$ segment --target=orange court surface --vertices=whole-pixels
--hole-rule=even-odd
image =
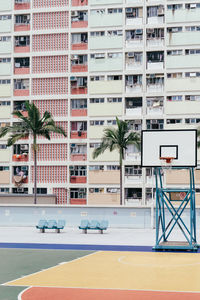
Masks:
[[[3,286],[15,287],[18,286],[23,288],[18,297],[18,300],[56,300],[60,299],[65,300],[119,300],[123,299],[130,300],[184,300],[188,299],[195,300],[200,300],[200,253],[194,253],[156,252],[123,251],[96,251],[76,258],[69,261],[60,263],[48,268],[42,270],[16,279],[3,284]]]

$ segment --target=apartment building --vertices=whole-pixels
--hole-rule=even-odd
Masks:
[[[116,116],[129,122],[130,130],[161,129],[196,128],[200,120],[200,1],[159,0],[16,0],[0,1],[0,127],[19,121],[11,115],[13,110],[20,110],[25,116],[27,113],[24,106],[25,101],[33,101],[42,113],[46,110],[50,111],[58,124],[64,128],[68,134],[67,138],[53,133],[50,142],[42,138],[38,139],[39,146],[38,157],[38,194],[57,194],[57,204],[70,205],[119,205],[119,157],[117,152],[106,152],[94,160],[92,156],[93,149],[99,145],[104,128],[116,125]],[[0,193],[29,194],[33,193],[33,155],[31,147],[32,139],[23,139],[11,148],[6,148],[6,137],[0,140]],[[123,172],[123,187],[124,205],[150,205],[155,197],[154,179],[152,169],[140,169],[140,153],[133,145],[126,150]],[[24,172],[23,180],[17,183],[15,174],[20,171]]]

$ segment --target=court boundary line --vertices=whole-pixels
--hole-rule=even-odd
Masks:
[[[35,275],[45,271],[48,270],[55,268],[61,265],[58,264],[53,266],[52,266],[48,268],[40,270],[41,271],[34,272],[30,274],[22,276],[16,279],[7,281],[7,282],[0,284],[0,285],[5,286],[24,286],[22,285],[9,285],[9,283],[22,279],[26,277]],[[69,261],[63,262],[64,263],[68,264],[75,261],[83,259],[86,257],[99,253],[101,251],[95,251],[97,252],[90,253],[81,257],[79,257]],[[41,287],[43,286],[39,286],[37,287]]]
[[[124,291],[130,291],[147,292],[152,292],[175,293],[190,293],[199,294],[200,296],[200,291],[180,291],[174,290],[170,291],[166,290],[159,290],[143,289],[137,290],[139,289],[131,289],[115,288],[117,289],[111,288],[98,288],[80,287],[68,287],[50,286],[30,286],[26,289],[22,291],[20,292],[22,292],[30,288],[50,288],[56,289],[54,288],[61,289],[76,289],[99,290],[112,290],[119,291],[117,290]],[[23,287],[22,285],[21,287]]]
[[[30,286],[20,292],[18,295],[18,299],[17,297],[18,300],[22,300],[22,297],[23,293],[32,288],[34,287]]]
[[[112,245],[92,244],[56,244],[48,243],[50,244],[44,243],[0,243],[0,248],[4,248],[33,249],[38,249],[43,250],[41,249],[48,250],[79,250],[100,251],[129,251],[148,252],[155,252],[152,249],[153,246],[148,246],[128,245]]]

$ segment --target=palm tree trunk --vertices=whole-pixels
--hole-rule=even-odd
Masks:
[[[37,204],[37,157],[36,142],[36,136],[34,136],[34,141],[33,145],[34,151],[34,204]]]
[[[124,204],[123,203],[123,197],[122,188],[123,190],[122,183],[122,159],[123,155],[120,150],[120,205]]]

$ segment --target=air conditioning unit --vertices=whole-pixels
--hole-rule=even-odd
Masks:
[[[157,120],[156,119],[152,119],[154,120],[151,120],[151,124],[157,124]]]
[[[77,55],[72,55],[72,60],[78,60],[79,58],[79,56]]]
[[[139,35],[143,33],[143,30],[141,29],[136,29],[135,32],[136,35]]]
[[[28,145],[21,145],[20,148],[22,150],[28,150]]]
[[[70,79],[70,81],[77,81],[77,78],[73,76],[71,76]]]
[[[105,58],[105,55],[103,54],[95,54],[95,58],[98,59]]]
[[[190,3],[190,9],[195,9],[196,8],[196,4],[192,3],[191,5]]]
[[[176,27],[174,28],[173,29],[172,27],[171,32],[178,32],[178,28]]]
[[[20,193],[24,193],[24,188],[17,188],[17,192]]]
[[[75,17],[79,17],[77,16],[79,15],[77,11],[71,11],[71,16]]]
[[[133,12],[133,8],[129,7],[130,8],[126,8],[126,13],[132,13]]]
[[[196,77],[196,73],[194,72],[192,73],[190,73],[190,77]]]
[[[130,58],[133,58],[134,56],[134,52],[128,52],[127,56]]]
[[[159,16],[163,16],[164,14],[164,9],[161,5],[158,9],[157,15]]]

